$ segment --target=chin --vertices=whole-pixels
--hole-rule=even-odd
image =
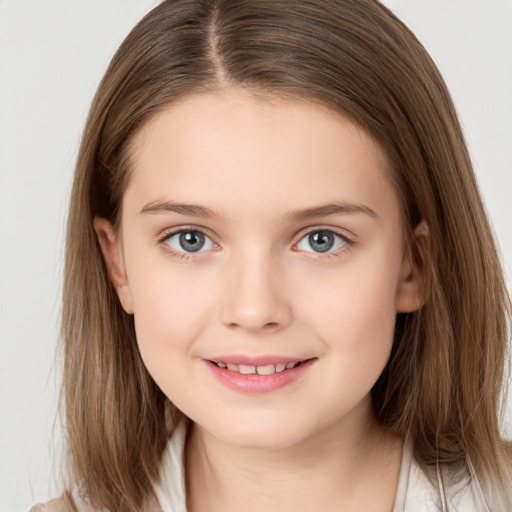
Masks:
[[[242,449],[251,450],[276,450],[285,449],[300,443],[306,439],[312,434],[307,427],[295,424],[294,428],[290,428],[290,420],[284,421],[279,421],[268,419],[262,420],[233,419],[226,423],[222,422],[215,425],[202,426],[201,428],[205,430],[219,441],[224,444]]]

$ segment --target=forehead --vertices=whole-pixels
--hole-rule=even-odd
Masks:
[[[134,139],[131,154],[131,178],[125,195],[127,199],[142,201],[174,199],[204,203],[222,209],[259,205],[262,213],[268,208],[274,211],[300,201],[304,207],[319,201],[370,201],[376,206],[389,207],[386,201],[397,202],[392,188],[386,156],[377,143],[359,127],[342,116],[322,106],[304,101],[261,97],[244,90],[227,90],[189,96],[163,110],[144,125]]]

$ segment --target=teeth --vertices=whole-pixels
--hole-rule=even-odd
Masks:
[[[239,365],[239,373],[244,374],[255,374],[256,372],[256,367],[254,366],[243,365]]]
[[[258,375],[270,375],[276,372],[276,367],[273,365],[265,365],[267,366],[262,366],[256,367],[256,372],[257,370]]]
[[[230,363],[216,362],[217,366],[224,369],[226,368],[230,371],[237,372],[241,374],[248,375],[255,374],[264,376],[267,375],[271,375],[275,373],[281,373],[287,369],[291,369],[297,366],[301,361],[297,361],[295,362],[283,363],[279,363],[275,365],[254,366],[250,365],[238,365]]]

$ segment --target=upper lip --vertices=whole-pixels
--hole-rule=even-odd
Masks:
[[[311,357],[290,356],[270,355],[259,356],[239,355],[225,355],[227,356],[210,357],[206,359],[215,363],[221,362],[226,364],[230,364],[250,366],[254,366],[256,367],[261,366],[282,364],[302,362],[313,358]]]

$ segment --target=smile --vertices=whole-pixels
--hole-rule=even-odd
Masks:
[[[213,375],[224,385],[238,392],[253,394],[262,394],[275,391],[299,380],[307,373],[317,360],[317,357],[301,359],[274,357],[269,355],[260,357],[228,356],[205,360]]]
[[[243,375],[260,375],[265,376],[283,372],[294,368],[300,365],[303,361],[294,361],[286,363],[269,364],[260,366],[228,363],[212,361],[212,363],[220,368],[239,373]]]

